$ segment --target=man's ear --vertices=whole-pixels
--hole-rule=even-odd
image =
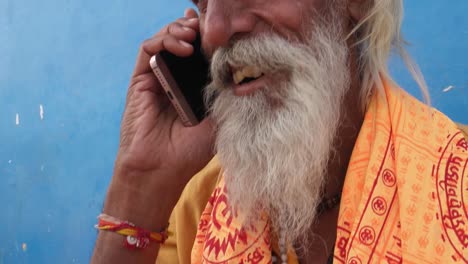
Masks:
[[[351,17],[356,23],[362,20],[364,17],[366,13],[367,9],[367,2],[373,0],[348,0],[348,10]]]

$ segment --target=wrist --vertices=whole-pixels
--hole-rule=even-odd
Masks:
[[[116,169],[109,188],[105,204],[103,209],[103,213],[125,221],[130,222],[142,228],[152,231],[158,231],[164,229],[167,225],[171,213],[180,196],[183,188],[174,184],[166,179],[171,179],[161,172],[138,172],[120,169]]]

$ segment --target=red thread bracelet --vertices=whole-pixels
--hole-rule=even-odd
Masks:
[[[133,249],[143,249],[149,246],[150,242],[154,242],[162,244],[167,240],[168,236],[167,227],[164,231],[158,232],[151,232],[146,230],[126,221],[121,221],[107,215],[103,214],[97,217],[99,219],[98,223],[95,227],[99,230],[115,232],[116,233],[125,236],[124,244],[126,248]]]

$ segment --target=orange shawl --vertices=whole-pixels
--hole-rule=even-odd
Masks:
[[[372,99],[352,155],[347,173],[341,201],[337,230],[337,238],[334,253],[334,263],[364,264],[369,263],[468,263],[468,209],[464,202],[468,199],[468,143],[454,122],[439,112],[428,108],[399,88],[386,84],[385,94],[381,96],[375,95]],[[267,218],[248,227],[242,227],[242,215],[232,215],[229,208],[223,179],[221,179],[207,204],[200,221],[192,252],[191,263],[271,263],[272,259],[269,229]],[[292,252],[289,263],[298,263]]]

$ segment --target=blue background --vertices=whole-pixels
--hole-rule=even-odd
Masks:
[[[182,15],[189,1],[179,0],[168,2],[164,0],[143,1],[117,0],[110,1],[70,0],[29,1],[21,0],[1,0],[0,5],[0,140],[0,263],[88,263],[96,235],[93,225],[100,210],[112,172],[113,163],[118,144],[119,127],[129,77],[140,42],[154,34],[161,26]],[[430,88],[433,105],[457,121],[467,123],[468,92],[468,0],[439,1],[427,0],[423,1],[406,1],[406,14],[404,24],[404,33],[412,44],[409,50],[425,75]],[[419,95],[418,89],[398,60],[392,60],[392,70],[401,85],[414,94]],[[39,112],[42,104],[43,118]]]

